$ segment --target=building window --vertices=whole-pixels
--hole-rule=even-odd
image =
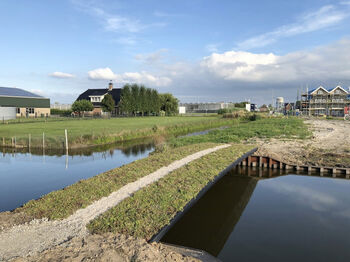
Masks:
[[[26,108],[26,113],[29,114],[34,114],[34,108]]]
[[[20,114],[20,108],[16,108],[16,113],[19,114]]]

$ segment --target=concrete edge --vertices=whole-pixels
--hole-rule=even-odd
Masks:
[[[148,241],[150,243],[155,242],[159,242],[161,239],[182,217],[209,189],[213,186],[225,175],[232,169],[236,166],[244,159],[256,152],[259,148],[254,148],[241,156],[241,157],[237,159],[231,164],[222,171],[212,180],[204,187],[202,189],[194,198],[187,203],[183,210],[178,212],[168,225],[165,226]]]

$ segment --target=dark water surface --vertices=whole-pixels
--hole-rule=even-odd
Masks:
[[[61,189],[82,179],[88,178],[109,170],[142,158],[146,157],[153,151],[154,147],[152,143],[132,146],[107,146],[71,151],[68,156],[59,151],[48,151],[43,155],[42,150],[33,151],[30,153],[24,151],[5,149],[0,154],[0,212],[11,210],[20,206],[32,199],[36,199],[54,190]]]
[[[224,261],[328,261],[350,261],[350,180],[315,177],[316,176],[289,175],[260,171],[264,178],[254,177],[260,172],[256,170],[249,170],[251,177],[247,176],[248,170],[239,168],[223,178],[212,188],[180,219],[161,241],[168,243],[200,249],[204,250]]]

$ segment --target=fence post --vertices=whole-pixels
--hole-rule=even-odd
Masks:
[[[14,139],[15,138],[11,137],[11,147],[15,146],[14,145]]]
[[[28,141],[28,147],[30,150],[31,144],[31,134],[29,134]]]
[[[16,135],[14,138],[14,146],[16,149]]]
[[[66,151],[68,151],[68,138],[67,129],[65,129],[65,143]]]
[[[5,138],[3,136],[2,141],[3,147],[5,147]]]
[[[45,148],[45,133],[43,131],[43,148]]]

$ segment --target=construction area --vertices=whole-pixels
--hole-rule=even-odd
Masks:
[[[335,88],[331,88],[327,89],[321,86],[315,89],[309,90],[301,94],[300,110],[303,115],[312,116],[322,116],[343,117],[346,113],[346,108],[348,108],[350,104],[350,93],[346,90],[340,86],[336,86]]]

